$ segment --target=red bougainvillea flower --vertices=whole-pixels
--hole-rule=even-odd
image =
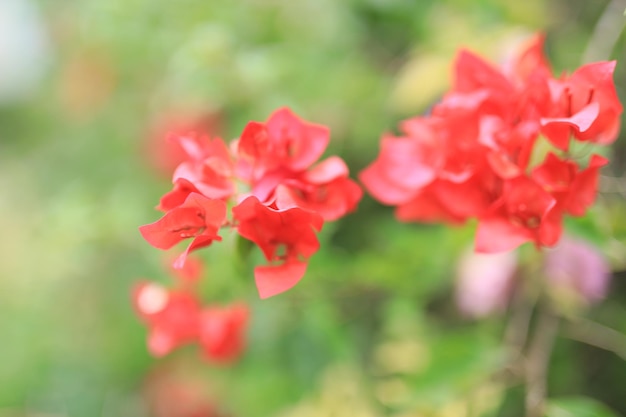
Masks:
[[[143,382],[141,392],[142,402],[150,416],[155,417],[234,417],[229,413],[221,411],[219,391],[215,387],[215,382],[207,378],[205,374],[197,369],[190,367],[184,360],[179,362],[171,361],[160,363],[149,371]]]
[[[190,193],[183,204],[169,211],[158,221],[140,227],[140,231],[144,238],[153,246],[160,249],[169,249],[183,240],[189,238],[193,239],[187,249],[182,255],[180,266],[184,263],[184,258],[192,251],[209,245],[216,240],[221,240],[218,231],[226,219],[226,204],[220,200],[213,200],[196,193]]]
[[[550,89],[552,101],[552,112],[542,119],[543,132],[554,145],[560,149],[567,150],[570,135],[581,141],[588,141],[601,144],[610,144],[616,139],[619,132],[621,114],[623,109],[616,92],[612,77],[615,66],[615,61],[588,64],[575,71],[570,77],[564,77],[558,80],[550,80]]]
[[[198,321],[200,313],[200,303],[193,294],[182,291],[169,291],[158,284],[144,282],[137,285],[133,293],[133,303],[138,316],[149,326],[148,349],[153,356],[164,356],[180,345],[192,342],[198,338]]]
[[[221,139],[217,138],[210,140],[206,136],[190,133],[185,135],[179,135],[172,137],[172,141],[177,141],[187,154],[188,159],[177,167],[173,176],[173,181],[176,185],[177,180],[183,179],[192,184],[201,193],[207,198],[226,199],[234,194],[233,172],[234,166],[231,158],[229,149]]]
[[[542,189],[540,185],[525,176],[521,176],[504,182],[502,197],[494,203],[488,214],[482,217],[479,222],[476,238],[476,249],[480,252],[491,253],[511,250],[523,243],[529,241],[534,241],[540,245],[551,246],[557,242],[561,232],[561,222],[560,213],[555,212],[556,199],[549,193]]]
[[[273,113],[265,123],[251,122],[245,128],[237,144],[239,163],[240,176],[247,179],[253,183],[272,171],[281,168],[296,172],[304,170],[314,163],[323,153],[329,143],[329,130],[324,126],[303,121],[287,108],[281,108]]]
[[[233,361],[239,357],[242,352],[245,345],[245,332],[247,327],[249,316],[249,308],[245,305],[240,303],[230,305],[225,307],[213,306],[206,307],[202,312],[200,316],[199,327],[199,342],[206,358],[214,362],[228,363]]]
[[[200,194],[200,191],[190,181],[183,178],[177,178],[174,182],[174,188],[169,192],[162,196],[159,204],[156,208],[162,211],[167,212],[183,204],[184,202],[191,193],[195,193]]]
[[[172,138],[184,151],[186,158],[176,169],[173,179],[174,188],[162,197],[157,208],[165,213],[159,221],[140,227],[143,237],[153,246],[165,250],[188,238],[193,240],[173,264],[176,269],[184,268],[188,253],[222,239],[218,233],[221,228],[234,229],[240,236],[257,244],[271,264],[255,268],[255,277],[259,293],[264,298],[283,292],[297,283],[305,273],[308,259],[320,248],[315,232],[321,230],[324,221],[336,220],[354,210],[362,196],[361,188],[349,178],[348,167],[342,159],[336,156],[317,162],[327,148],[330,131],[324,126],[302,120],[287,108],[282,108],[272,113],[266,122],[249,122],[240,137],[228,146],[219,138],[211,140],[205,135],[192,132],[174,134]],[[226,222],[228,207],[232,207],[232,222]]]
[[[179,142],[172,138],[192,132],[202,132],[219,136],[223,129],[223,114],[218,110],[195,109],[171,108],[159,114],[151,124],[142,150],[151,165],[167,177],[171,177],[172,173],[177,166],[188,159],[188,155]]]
[[[538,247],[555,245],[561,236],[563,215],[582,216],[594,200],[597,192],[599,170],[608,161],[597,155],[574,158],[568,151],[571,140],[607,144],[617,137],[622,107],[618,100],[612,78],[615,62],[600,62],[583,66],[568,77],[554,78],[542,50],[544,37],[539,35],[533,38],[517,56],[510,58],[501,70],[469,51],[460,51],[455,61],[452,88],[428,115],[409,119],[400,124],[401,135],[397,137],[387,134],[383,136],[379,157],[359,175],[370,194],[383,203],[396,206],[396,217],[402,221],[461,223],[470,218],[477,218],[476,250],[483,252],[508,251],[525,242],[532,242]],[[547,150],[542,134],[555,149]]]
[[[320,248],[316,233],[322,229],[324,220],[335,220],[354,210],[362,195],[360,187],[348,177],[348,167],[340,157],[333,156],[315,164],[324,152],[329,140],[329,131],[326,127],[301,120],[286,107],[273,113],[265,123],[249,122],[240,137],[228,147],[222,140],[193,132],[178,132],[170,138],[183,151],[185,159],[176,169],[173,176],[174,188],[162,197],[157,208],[165,213],[158,221],[140,227],[141,235],[154,247],[166,250],[187,239],[191,240],[185,251],[173,262],[173,275],[179,279],[176,290],[168,290],[156,284],[141,283],[133,293],[133,301],[138,314],[150,329],[148,345],[151,353],[157,356],[165,355],[181,344],[196,341],[209,361],[226,363],[234,361],[243,351],[249,311],[243,303],[222,307],[211,305],[202,309],[193,292],[202,270],[197,260],[188,260],[188,254],[222,239],[219,233],[222,228],[233,230],[259,247],[269,264],[255,267],[254,274],[260,298],[266,298],[283,292],[294,286],[305,275],[308,259]],[[232,221],[227,221],[228,208],[232,206]]]
[[[337,157],[330,157],[312,168],[286,180],[275,189],[275,205],[280,209],[298,207],[319,213],[324,220],[331,221],[336,220],[355,209],[358,202],[362,196],[362,190],[356,183],[348,178],[348,168],[343,160]]]
[[[395,137],[388,135],[384,136],[381,143],[381,151],[377,160],[362,172],[359,177],[373,196],[383,203],[395,205],[405,203],[417,195],[424,187],[432,182],[436,176],[436,172],[433,166],[428,146],[432,141],[426,134],[434,135],[434,132],[429,131],[427,126],[424,126],[424,141],[419,141],[409,137]]]
[[[205,269],[203,262],[198,257],[187,257],[181,268],[174,268],[171,261],[168,264],[170,274],[177,279],[178,282],[181,287],[191,287],[199,281],[203,274]]]
[[[241,236],[257,244],[269,262],[278,264],[255,267],[255,277],[258,290],[261,298],[267,298],[285,291],[294,286],[302,277],[306,270],[306,260],[319,249],[319,243],[315,231],[320,231],[324,221],[319,214],[296,207],[285,209],[276,209],[263,205],[256,197],[250,196],[233,209],[234,217],[238,224],[237,230]]]
[[[569,160],[561,159],[550,152],[543,163],[532,171],[531,175],[534,180],[555,197],[563,210],[572,215],[582,216],[594,202],[597,191],[599,169],[608,163],[607,159],[598,155],[591,155],[587,169],[580,170],[577,164]]]

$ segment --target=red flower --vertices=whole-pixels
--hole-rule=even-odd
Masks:
[[[565,151],[568,147],[570,133],[578,140],[592,142],[606,145],[612,143],[617,137],[620,125],[620,116],[623,109],[616,92],[612,77],[615,66],[615,61],[599,62],[585,65],[574,72],[570,77],[566,77],[560,80],[551,80],[550,85],[552,100],[551,113],[542,119],[543,132],[554,145]]]
[[[221,240],[218,231],[226,219],[226,204],[220,200],[210,199],[196,193],[190,193],[183,204],[169,211],[158,221],[140,227],[140,231],[143,237],[153,246],[160,249],[169,249],[184,239],[193,238],[191,243],[179,259],[177,267],[182,267],[187,254],[198,248],[208,246],[215,240]]]
[[[177,141],[186,152],[188,159],[177,167],[173,176],[173,181],[175,185],[179,179],[184,179],[193,185],[204,197],[219,199],[226,199],[234,194],[233,172],[234,165],[228,148],[221,139],[216,138],[211,141],[207,136],[192,133],[174,136],[172,140]]]
[[[176,278],[181,286],[185,288],[193,287],[193,285],[199,281],[204,272],[204,265],[200,259],[192,257],[187,257],[181,268],[174,268],[171,261],[169,264],[170,273]]]
[[[549,65],[542,51],[544,38],[540,35],[533,38],[520,53],[501,70],[470,52],[460,51],[455,62],[453,89],[433,109],[428,116],[409,119],[400,125],[402,137],[383,136],[379,157],[361,173],[360,177],[369,192],[383,203],[397,206],[396,217],[402,221],[443,222],[457,224],[473,217],[479,220],[475,249],[482,252],[506,251],[530,240],[538,246],[551,246],[557,243],[562,231],[563,214],[582,215],[596,198],[599,168],[608,162],[595,154],[584,170],[569,155],[549,153],[542,162],[535,159],[545,153],[536,151],[541,132],[558,148],[566,151],[571,139],[607,144],[614,140],[617,134],[622,107],[618,100],[612,78],[615,62],[601,62],[584,66],[570,76],[557,80],[552,77]]]
[[[148,349],[153,356],[164,356],[179,346],[194,341],[198,335],[198,320],[200,312],[200,306],[198,301],[191,293],[180,291],[169,291],[160,285],[152,283],[140,283],[133,292],[133,302],[138,315],[149,326]]]
[[[220,227],[236,227],[240,235],[258,244],[271,265],[257,267],[254,272],[259,292],[263,298],[283,292],[297,283],[305,273],[307,265],[306,260],[320,247],[314,230],[320,230],[324,220],[335,220],[354,210],[362,195],[360,187],[348,177],[348,167],[339,157],[333,156],[312,167],[323,153],[329,141],[329,132],[326,127],[301,120],[286,107],[273,113],[265,123],[250,122],[238,140],[229,148],[219,139],[209,140],[204,136],[193,133],[173,135],[172,139],[185,151],[186,159],[175,171],[173,189],[162,197],[158,209],[167,212],[159,221],[140,227],[141,233],[150,244],[161,249],[168,249],[186,238],[192,238],[191,243],[172,265],[177,269],[183,268],[188,253],[222,239],[218,234]],[[227,203],[240,202],[233,210],[234,223],[225,223]],[[238,190],[235,184],[249,189]]]
[[[436,172],[431,157],[433,152],[429,149],[430,137],[434,137],[434,132],[427,126],[423,126],[425,135],[421,141],[416,140],[412,137],[395,137],[388,135],[384,136],[381,142],[381,151],[376,161],[360,173],[359,177],[369,192],[382,203],[395,205],[407,202],[417,195],[423,187],[435,180]]]
[[[267,298],[285,291],[294,286],[302,277],[306,270],[306,259],[314,254],[320,248],[315,232],[321,230],[323,223],[323,219],[319,214],[296,207],[285,209],[276,209],[263,205],[256,197],[252,196],[247,198],[237,206],[233,208],[234,219],[238,222],[237,232],[243,237],[257,244],[269,262],[279,262],[280,263],[255,268],[255,278],[258,290],[261,298]]]
[[[147,157],[149,162],[161,173],[169,177],[173,170],[181,163],[189,159],[188,154],[178,140],[171,140],[180,135],[185,135],[189,132],[205,132],[212,135],[218,135],[223,129],[223,114],[219,111],[210,111],[194,109],[178,109],[169,109],[165,112],[158,115],[151,125],[149,134],[142,150]]]
[[[202,312],[200,318],[199,342],[207,359],[217,362],[227,363],[231,362],[239,357],[245,345],[245,331],[248,323],[249,315],[249,311],[246,305],[242,304],[234,304],[227,307],[223,307],[213,306],[205,308]]]
[[[281,108],[273,113],[265,123],[251,122],[246,126],[237,144],[237,151],[241,160],[239,165],[240,175],[254,183],[267,173],[279,168],[283,168],[295,172],[305,170],[319,158],[327,147],[329,140],[329,130],[324,126],[303,121],[287,108]]]
[[[183,204],[184,202],[191,193],[196,193],[200,194],[200,191],[189,181],[183,178],[179,178],[174,181],[174,186],[173,190],[163,195],[158,206],[156,208],[159,210],[166,212],[171,210]]]
[[[327,159],[311,169],[300,174],[291,179],[284,180],[284,185],[277,186],[275,194],[276,199],[275,203],[278,208],[283,209],[294,207],[298,207],[319,213],[326,220],[331,221],[336,220],[355,209],[358,202],[362,196],[362,190],[356,183],[348,178],[348,168],[342,159],[335,156]]]
[[[550,65],[543,52],[545,39],[545,35],[541,34],[536,34],[526,42],[522,48],[520,48],[521,52],[504,64],[504,72],[508,78],[516,81],[518,85],[523,85],[528,82],[531,78],[535,77],[545,79],[551,75],[551,70]]]
[[[555,244],[560,236],[562,226],[560,212],[555,210],[556,199],[534,181],[524,176],[505,181],[501,198],[494,203],[487,214],[480,219],[476,237],[476,251],[486,253],[508,251],[527,241],[533,241],[539,246],[551,246]]]
[[[598,155],[592,155],[587,168],[577,174],[572,183],[566,203],[566,209],[571,215],[578,216],[582,216],[590,206],[594,203],[597,193],[599,173],[600,168],[608,163],[607,159]]]

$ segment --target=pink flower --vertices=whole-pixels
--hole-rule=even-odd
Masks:
[[[466,251],[460,259],[457,270],[456,293],[456,303],[462,313],[477,318],[483,317],[495,312],[501,312],[507,307],[513,286],[515,273],[517,268],[517,255],[515,251],[490,254],[476,253],[472,251]]]
[[[549,281],[555,289],[574,294],[580,299],[589,304],[600,301],[605,298],[608,290],[611,275],[609,265],[597,248],[589,243],[582,240],[571,238],[565,235],[554,249],[547,251],[546,255],[545,272]]]

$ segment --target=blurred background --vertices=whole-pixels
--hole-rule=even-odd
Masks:
[[[229,2],[190,0],[0,0],[0,417],[404,416],[520,416],[524,386],[514,377],[503,341],[508,321],[502,298],[480,312],[458,300],[459,259],[472,242],[473,225],[460,229],[397,223],[392,210],[364,197],[358,212],[324,228],[321,251],[312,258],[307,275],[291,292],[260,302],[250,273],[239,263],[231,239],[204,252],[208,267],[203,286],[204,299],[218,302],[244,299],[253,308],[246,352],[238,363],[228,367],[207,364],[191,346],[162,359],[150,358],[145,347],[146,330],[133,312],[129,294],[136,281],[147,278],[170,285],[165,255],[144,242],[136,228],[160,217],[153,208],[168,189],[177,157],[164,140],[167,131],[192,127],[233,139],[249,120],[264,121],[275,108],[287,105],[304,118],[331,127],[329,154],[340,154],[355,174],[375,158],[381,133],[393,130],[398,121],[425,111],[449,87],[451,62],[458,47],[469,47],[498,63],[514,52],[519,43],[539,30],[547,34],[546,51],[557,74],[593,60],[618,59],[615,81],[621,98],[626,96],[624,1],[550,0],[505,1],[501,0],[244,0]],[[613,146],[610,166],[605,169],[598,204],[586,217],[568,223],[569,231],[591,243],[610,264],[613,274],[606,300],[569,308],[560,327],[549,366],[548,391],[555,416],[626,414],[626,221],[625,142],[621,139]]]

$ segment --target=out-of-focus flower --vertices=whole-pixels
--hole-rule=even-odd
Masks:
[[[173,368],[170,364],[151,371],[147,376],[143,384],[142,395],[151,415],[155,417],[218,417],[226,415],[219,411],[219,404],[216,400],[216,395],[212,390],[211,383],[200,377],[182,369]]]
[[[414,117],[401,123],[402,136],[383,136],[379,157],[359,175],[370,193],[382,203],[397,206],[396,217],[402,221],[461,223],[470,218],[477,218],[476,251],[487,253],[511,250],[526,242],[532,242],[538,247],[556,245],[561,235],[564,215],[582,216],[596,196],[599,169],[609,161],[594,154],[587,161],[575,160],[567,150],[571,141],[583,141],[606,144],[614,140],[619,128],[619,116],[622,111],[612,79],[615,62],[603,62],[586,65],[567,78],[555,79],[542,52],[544,37],[538,34],[500,70],[470,51],[459,51],[455,62],[452,88],[427,116]],[[557,148],[554,152],[537,152],[542,133]]]
[[[194,295],[185,291],[171,291],[157,284],[145,282],[138,284],[133,292],[133,301],[137,314],[149,326],[148,349],[153,356],[163,356],[169,353],[178,346],[195,341],[198,336],[198,322],[200,311],[200,303]]]
[[[615,67],[615,61],[599,62],[585,65],[574,72],[571,76],[549,81],[552,102],[551,114],[541,120],[544,134],[549,138],[554,145],[561,149],[567,150],[570,135],[581,141],[588,141],[603,144],[610,144],[616,139],[619,132],[621,114],[623,109],[616,92],[613,80],[613,74]]]
[[[490,254],[476,253],[472,251],[466,251],[459,261],[457,269],[457,277],[455,294],[457,306],[461,312],[471,317],[480,318],[496,312],[501,312],[507,307],[514,285],[514,279],[517,266],[517,253],[513,251]]]
[[[182,162],[187,161],[187,154],[179,142],[175,138],[185,134],[201,132],[209,136],[220,136],[223,130],[223,114],[216,110],[212,111],[188,109],[170,109],[163,114],[159,115],[149,128],[142,151],[147,157],[147,162],[160,173],[170,178],[172,173]]]
[[[598,302],[605,298],[609,287],[611,274],[609,265],[597,248],[588,242],[564,236],[556,247],[546,252],[545,267],[545,273],[553,290],[564,297],[573,298],[586,304]]]
[[[168,264],[170,272],[175,278],[177,278],[181,286],[183,287],[192,285],[198,282],[202,276],[204,272],[204,266],[203,262],[199,259],[194,257],[187,257],[186,261],[182,268],[174,268],[170,261]]]
[[[224,363],[230,363],[240,356],[245,346],[245,332],[247,328],[249,316],[249,308],[245,305],[240,303],[223,307],[217,306],[209,306],[204,309],[200,316],[199,327],[199,342],[206,358],[210,361]]]
[[[231,363],[240,356],[245,346],[245,336],[249,320],[249,307],[241,302],[223,306],[209,304],[203,308],[192,287],[169,289],[161,285],[145,281],[138,284],[133,290],[132,299],[135,310],[140,318],[149,328],[147,347],[151,354],[158,357],[166,355],[178,347],[190,343],[197,343],[208,360],[221,363]]]

